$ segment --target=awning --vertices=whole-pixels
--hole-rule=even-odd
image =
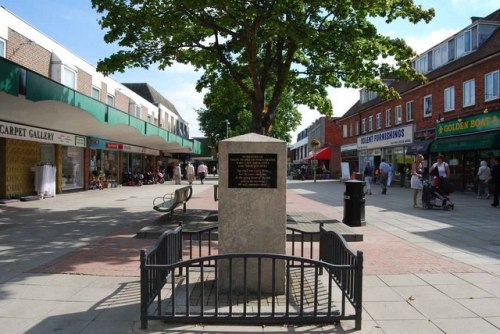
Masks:
[[[495,149],[500,149],[500,131],[494,131],[492,132],[488,132],[480,133],[464,136],[459,136],[439,139],[434,142],[431,147],[431,152],[440,152],[461,151],[472,150]]]
[[[406,154],[410,155],[414,155],[419,153],[422,154],[426,154],[428,151],[430,145],[432,144],[433,140],[426,140],[422,141],[417,141],[412,143],[407,147]]]
[[[316,151],[316,154],[313,154],[306,157],[305,159],[309,160],[313,159],[320,160],[327,160],[331,159],[331,147],[329,146],[320,149]]]

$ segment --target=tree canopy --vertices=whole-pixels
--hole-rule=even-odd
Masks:
[[[101,27],[107,31],[104,38],[107,43],[117,42],[122,49],[99,62],[97,69],[106,74],[132,67],[148,67],[154,63],[163,69],[176,62],[191,64],[205,72],[198,86],[217,80],[226,73],[239,89],[251,108],[251,131],[263,134],[269,134],[283,96],[286,91],[292,94],[294,103],[306,105],[326,115],[332,115],[332,105],[327,95],[326,87],[361,87],[378,92],[387,97],[397,97],[398,93],[384,84],[382,78],[423,81],[424,77],[412,69],[410,60],[415,54],[404,40],[381,35],[369,19],[381,16],[388,23],[400,18],[415,23],[422,21],[429,22],[435,14],[433,9],[425,10],[411,0],[248,0],[244,1],[224,0],[92,0],[93,7],[104,16],[100,20]]]
[[[216,146],[219,141],[226,138],[226,136],[233,136],[247,133],[250,128],[252,118],[250,101],[246,99],[244,95],[236,84],[231,79],[228,75],[223,75],[217,80],[209,84],[200,82],[200,85],[208,85],[208,92],[204,98],[205,108],[197,110],[200,127],[205,134],[209,139],[211,145]],[[276,115],[269,133],[272,137],[286,141],[291,142],[290,130],[295,130],[301,121],[301,115],[293,101],[293,96],[290,92],[286,91],[281,99]]]

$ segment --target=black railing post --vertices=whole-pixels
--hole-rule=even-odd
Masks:
[[[355,317],[356,315],[355,324],[355,330],[361,330],[362,324],[362,296],[363,264],[363,251],[357,251],[356,267],[355,271],[356,281],[356,286],[355,291],[356,289],[355,306]]]
[[[142,249],[140,252],[140,284],[141,302],[140,300],[141,308],[141,329],[147,329],[148,324],[147,323],[147,313],[149,296],[148,295],[148,273],[145,267],[146,263],[146,250]]]

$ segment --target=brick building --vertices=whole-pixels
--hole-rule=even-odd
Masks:
[[[200,142],[189,139],[189,127],[172,104],[146,84],[134,85],[123,85],[97,72],[95,68],[4,8],[0,6],[0,198],[18,197],[35,193],[38,167],[51,166],[50,173],[55,173],[49,182],[55,184],[53,194],[75,189],[87,189],[96,177],[102,178],[109,186],[122,182],[123,173],[137,170],[148,171],[172,162],[182,153],[201,153]],[[155,93],[154,98],[149,99],[140,88]]]
[[[500,62],[500,9],[483,18],[472,17],[470,24],[454,35],[431,48],[414,59],[412,66],[428,78],[428,82],[422,86],[414,82],[403,82],[387,80],[386,84],[396,89],[400,95],[399,100],[385,100],[372,91],[360,90],[360,99],[339,119],[339,124],[342,128],[342,160],[350,163],[352,169],[358,170],[363,168],[368,161],[377,168],[382,158],[392,162],[396,171],[404,166],[408,167],[417,152],[424,154],[427,166],[434,161],[437,154],[443,153],[451,168],[451,178],[457,190],[474,190],[477,170],[481,160],[486,160],[491,167],[494,156],[500,156],[500,97],[499,84]]]
[[[324,170],[328,170],[328,177],[338,177],[340,172],[340,148],[342,140],[340,129],[336,118],[320,117],[307,128],[300,132],[297,137],[297,142],[290,147],[290,160],[292,164],[292,168],[297,168],[304,164],[308,166],[308,178],[311,178],[313,174],[312,169],[314,164],[313,160],[317,160],[317,173],[322,175]],[[321,145],[314,151],[311,142],[316,139]]]

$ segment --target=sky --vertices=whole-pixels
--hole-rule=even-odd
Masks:
[[[104,43],[104,33],[98,24],[99,14],[92,8],[90,0],[0,0],[0,5],[90,64],[96,66],[98,61],[117,51],[119,47]],[[467,0],[418,0],[414,2],[426,8],[435,8],[436,14],[431,23],[419,23],[415,25],[402,20],[387,24],[380,19],[375,22],[380,33],[393,37],[403,38],[418,53],[423,52],[467,26],[472,16],[483,17],[500,8],[499,0],[482,0],[480,6],[474,4],[480,3]],[[147,82],[174,104],[183,119],[189,123],[190,137],[203,137],[204,135],[199,128],[196,110],[204,107],[203,94],[196,91],[195,86],[201,74],[188,65],[177,64],[163,71],[151,66],[149,70],[139,69],[129,69],[122,73],[116,73],[110,76],[118,82]],[[340,117],[359,99],[359,90],[342,88],[338,89],[329,88],[328,92],[333,105],[335,117]],[[302,123],[292,134],[292,144],[296,141],[296,135],[322,115],[304,106],[298,106],[302,116]]]

